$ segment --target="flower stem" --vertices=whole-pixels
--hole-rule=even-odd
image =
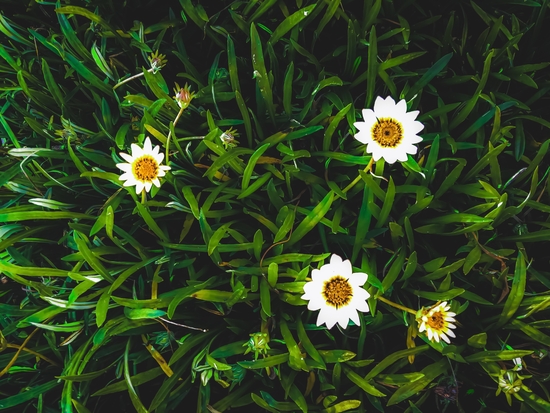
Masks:
[[[120,86],[126,83],[139,77],[144,75],[143,72],[142,72],[125,79],[114,86],[113,85],[113,90],[117,89]],[[146,71],[150,73],[155,69],[151,68]]]
[[[346,193],[354,187],[361,179],[361,175],[358,175],[351,183],[342,190],[343,193]],[[365,173],[370,171],[374,162],[372,156],[368,164],[365,168],[364,171]]]
[[[171,135],[172,129],[170,128],[166,143],[166,164],[168,164],[169,158],[169,151]],[[185,109],[182,107],[178,113],[173,123],[173,126],[175,130],[176,125],[178,122],[182,114]]]
[[[391,301],[387,299],[382,296],[378,296],[375,298],[389,305],[409,313],[416,315],[417,313],[418,312],[409,308],[396,303]]]

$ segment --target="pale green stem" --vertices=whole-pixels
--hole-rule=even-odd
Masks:
[[[387,299],[382,296],[378,296],[375,298],[395,308],[397,308],[406,312],[416,315],[417,313],[418,312],[409,308],[396,303],[391,301]]]
[[[168,164],[169,158],[169,149],[170,145],[171,133],[172,129],[170,129],[167,139],[166,144],[166,164]],[[185,108],[182,107],[178,113],[173,123],[173,127],[175,130],[176,125],[178,122]]]
[[[351,183],[342,190],[343,193],[346,193],[350,190],[362,179],[361,176],[362,175],[358,175]],[[367,166],[365,167],[364,172],[366,173],[370,171],[374,162],[372,156]]]
[[[126,83],[139,77],[144,75],[143,72],[142,72],[128,78],[118,83],[114,86],[113,85],[113,90],[117,89],[120,86]],[[150,73],[154,71],[154,70],[155,69],[151,68],[146,71]]]
[[[343,193],[346,193],[354,187],[361,179],[361,175],[358,175],[355,179],[342,190]],[[372,156],[368,164],[363,171],[366,173],[370,171],[374,162]],[[335,199],[339,198],[339,194],[335,194]]]

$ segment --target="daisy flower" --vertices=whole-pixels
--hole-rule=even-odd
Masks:
[[[419,332],[426,332],[429,340],[437,342],[441,339],[447,343],[450,343],[449,337],[456,337],[451,329],[456,329],[455,325],[450,323],[455,322],[454,316],[457,315],[453,312],[448,311],[450,308],[446,301],[441,303],[438,303],[427,309],[423,308],[418,311],[416,319],[419,325]]]
[[[309,301],[308,309],[312,311],[320,310],[317,320],[318,327],[325,323],[328,329],[333,327],[337,322],[342,328],[346,328],[350,319],[357,325],[361,324],[357,311],[368,312],[369,308],[366,302],[370,295],[366,290],[362,288],[368,277],[366,273],[352,273],[352,267],[349,260],[343,261],[340,256],[333,254],[330,259],[330,263],[324,265],[319,269],[313,269],[311,276],[312,280],[304,285],[304,294],[301,298]]]
[[[136,193],[140,194],[144,188],[148,193],[153,185],[160,187],[160,182],[158,178],[165,176],[165,171],[170,170],[170,166],[161,165],[164,158],[164,153],[159,153],[160,149],[158,145],[153,148],[149,137],[146,137],[143,148],[135,144],[131,144],[131,155],[124,153],[119,154],[128,163],[119,163],[115,165],[124,172],[119,178],[124,182],[123,186],[136,186]]]
[[[507,401],[510,406],[512,405],[512,396],[523,402],[523,398],[518,394],[521,390],[525,390],[527,393],[532,391],[525,385],[524,385],[522,380],[527,378],[531,378],[533,376],[520,376],[517,372],[508,370],[501,370],[500,374],[498,377],[498,387],[496,393],[496,397],[502,392],[505,394]]]
[[[148,61],[149,60],[151,68],[149,71],[156,73],[167,64],[167,62],[166,55],[162,54],[161,53],[160,55],[158,50],[149,56],[148,57]]]
[[[406,162],[409,154],[416,154],[417,150],[415,144],[421,142],[422,138],[417,135],[425,127],[422,123],[415,120],[420,111],[407,112],[406,100],[401,100],[396,104],[392,97],[382,98],[377,96],[374,106],[374,110],[366,109],[362,110],[363,121],[353,123],[359,131],[354,135],[356,139],[362,143],[367,145],[366,149],[367,153],[371,153],[375,162],[384,157],[386,162],[393,164],[398,160],[402,162]]]
[[[174,98],[182,110],[186,109],[190,104],[194,97],[195,97],[196,93],[190,91],[190,86],[186,83],[184,87],[180,87],[178,83],[175,83],[176,87],[174,89],[175,94]]]

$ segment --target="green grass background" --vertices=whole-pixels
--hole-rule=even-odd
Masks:
[[[113,1],[0,1],[0,369],[0,410],[19,412],[169,412],[173,411],[368,412],[549,412],[550,302],[548,160],[550,42],[548,0],[450,1],[413,0]],[[349,259],[358,271],[367,272],[370,313],[361,315],[361,325],[326,331],[300,298],[306,278],[333,253]],[[372,174],[363,172],[371,157],[353,136],[362,108],[371,108],[377,96],[405,99],[425,126],[417,155],[402,164],[375,163]],[[118,155],[148,136],[169,155],[170,174],[144,200],[119,182]],[[419,334],[413,347],[406,334],[415,331],[414,317],[376,300],[377,295],[414,309],[450,300],[459,325],[451,345],[436,344]],[[504,395],[495,396],[499,379],[521,357],[521,385],[510,407]],[[174,126],[179,107],[173,97],[176,84],[189,84],[196,96]],[[161,70],[151,70],[149,57],[156,51],[168,58]],[[254,351],[245,353],[256,333],[264,333],[270,349],[257,342]],[[238,145],[230,147],[221,140],[233,128]]]

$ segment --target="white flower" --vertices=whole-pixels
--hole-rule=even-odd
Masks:
[[[161,165],[164,158],[164,153],[159,153],[160,149],[158,145],[153,148],[149,136],[144,140],[144,147],[142,148],[135,144],[131,144],[131,156],[123,152],[119,155],[129,163],[118,163],[116,166],[124,172],[119,178],[124,182],[123,186],[136,186],[136,193],[140,194],[144,188],[146,192],[149,192],[153,184],[160,188],[160,182],[158,178],[165,176],[165,171],[170,170],[170,166]]]
[[[311,276],[312,280],[304,285],[304,294],[301,298],[305,300],[309,300],[308,309],[312,311],[320,310],[317,321],[318,326],[324,323],[330,330],[337,322],[342,328],[346,328],[350,319],[357,325],[361,324],[357,311],[368,312],[369,308],[366,302],[370,295],[363,287],[368,277],[366,273],[352,273],[352,267],[349,260],[342,261],[340,256],[333,254],[330,259],[330,263],[324,265],[319,269],[313,269]]]
[[[419,325],[419,332],[426,331],[429,340],[437,342],[441,339],[448,343],[450,343],[448,336],[455,338],[455,335],[451,329],[456,329],[455,325],[450,323],[455,322],[454,315],[455,317],[456,313],[448,311],[450,308],[446,301],[435,305],[427,309],[424,308],[420,309],[417,315],[417,321]]]
[[[403,162],[407,161],[407,154],[416,154],[417,148],[414,144],[421,142],[422,138],[417,135],[425,127],[422,123],[415,120],[418,115],[419,111],[407,112],[406,100],[401,100],[396,104],[392,97],[382,98],[377,96],[374,106],[374,110],[368,109],[362,109],[363,122],[355,122],[354,125],[358,130],[354,137],[362,143],[367,145],[366,152],[372,154],[374,161],[384,158],[386,162],[393,163],[397,160]]]

